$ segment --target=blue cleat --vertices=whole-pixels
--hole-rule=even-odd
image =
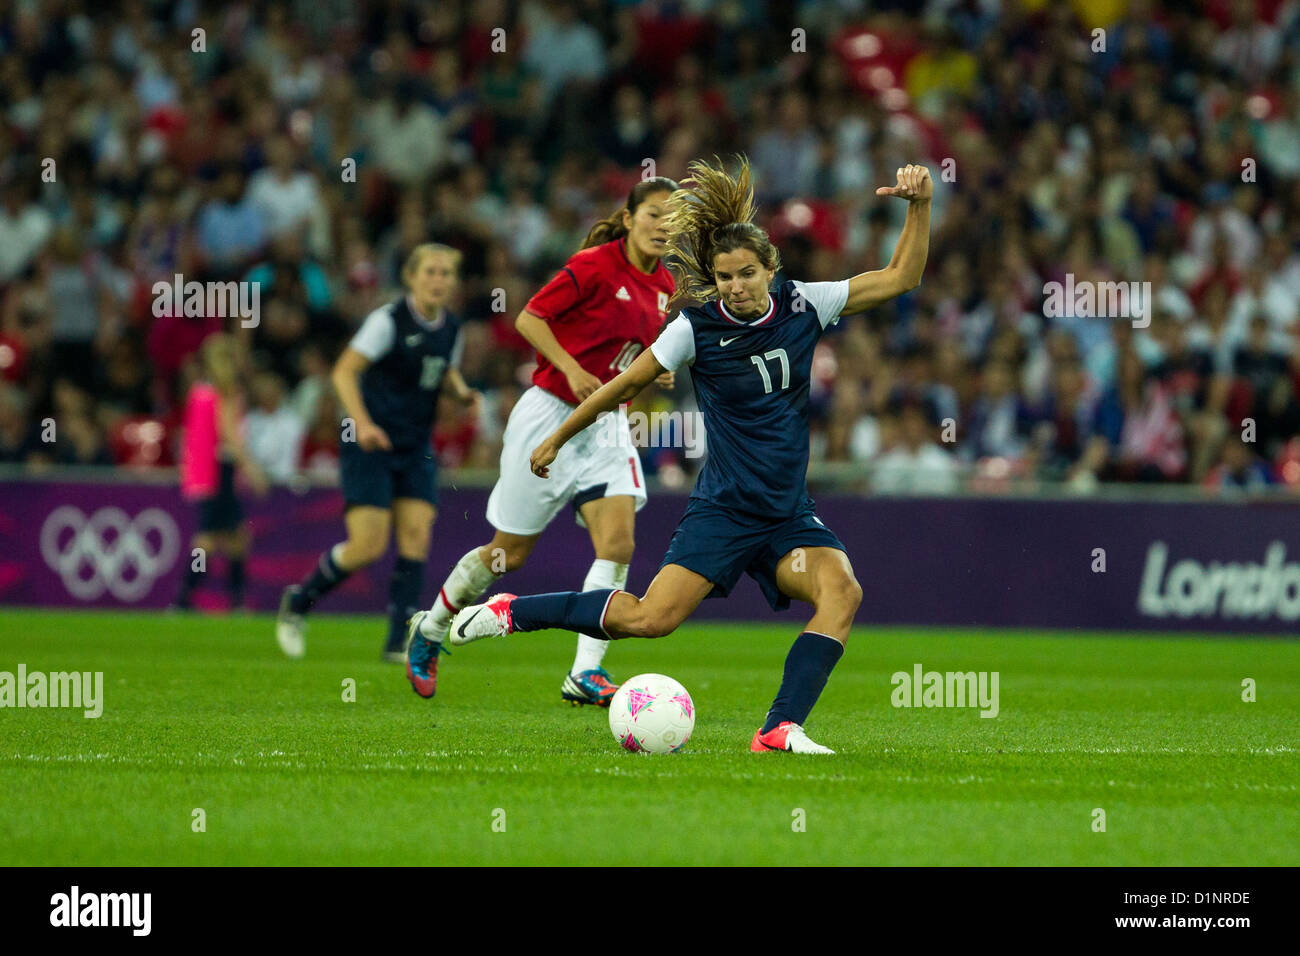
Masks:
[[[588,704],[600,707],[608,707],[619,686],[613,683],[610,674],[600,667],[567,676],[562,686],[562,699],[569,701],[575,706]]]
[[[420,631],[420,622],[430,612],[421,610],[408,621],[408,641],[406,653],[407,676],[415,692],[423,698],[431,698],[436,694],[437,671],[437,659],[439,654],[450,654],[440,642],[431,641],[424,637]]]

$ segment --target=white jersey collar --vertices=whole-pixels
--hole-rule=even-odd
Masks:
[[[730,313],[726,307],[721,297],[718,300],[719,311],[727,319],[736,324],[753,326],[761,324],[767,321],[772,317],[775,307],[775,300],[768,292],[769,306],[765,313],[757,319],[749,321],[742,320],[737,318]]]

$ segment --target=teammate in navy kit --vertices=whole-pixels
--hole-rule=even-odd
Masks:
[[[634,185],[622,209],[592,228],[581,250],[526,304],[515,325],[539,353],[532,384],[512,409],[504,434],[499,478],[489,497],[486,517],[495,530],[492,540],[462,556],[448,575],[432,608],[412,617],[407,673],[415,693],[427,698],[436,694],[436,659],[456,610],[479,598],[500,577],[524,564],[542,531],[567,504],[589,531],[596,556],[584,580],[584,591],[624,587],[633,550],[635,514],[646,502],[645,483],[625,413],[620,411],[578,433],[555,463],[550,481],[533,476],[526,464],[533,449],[569,417],[575,406],[628,367],[662,330],[676,286],[672,275],[660,261],[666,247],[661,207],[678,183],[656,176]],[[601,664],[609,641],[596,631],[580,631],[574,660],[560,688],[563,700],[606,707],[618,687]],[[660,384],[671,387],[673,374],[664,372]]]
[[[809,739],[802,727],[841,654],[862,595],[842,543],[817,517],[806,487],[809,441],[807,407],[811,361],[817,338],[842,315],[864,312],[919,286],[927,258],[932,181],[924,166],[899,168],[896,186],[879,188],[876,195],[901,197],[909,203],[904,227],[888,267],[838,282],[787,282],[771,287],[780,256],[765,233],[752,223],[754,209],[747,161],[734,179],[720,168],[693,162],[693,187],[675,192],[668,202],[669,254],[677,257],[685,291],[706,304],[684,310],[627,370],[584,401],[531,455],[532,471],[543,478],[564,444],[600,414],[632,398],[663,372],[687,363],[706,427],[710,452],[659,571],[642,598],[618,589],[518,597],[506,593],[463,609],[452,623],[450,642],[458,645],[486,637],[555,627],[591,628],[612,638],[664,636],[680,625],[707,596],[725,596],[744,572],[756,579],[773,609],[787,608],[792,598],[813,604],[815,613],[788,653],[782,683],[763,725],[753,735],[751,751],[833,752]]]
[[[305,615],[320,598],[334,589],[353,572],[378,560],[387,550],[391,531],[395,533],[398,555],[390,583],[389,626],[383,657],[398,662],[405,660],[406,620],[419,609],[424,567],[437,506],[437,464],[429,448],[439,392],[445,381],[459,400],[471,406],[480,401],[479,393],[467,387],[458,369],[460,354],[459,320],[445,308],[456,290],[461,253],[450,247],[429,243],[416,247],[402,268],[408,295],[370,313],[337,362],[331,378],[346,414],[340,445],[340,475],[345,504],[346,540],[325,552],[307,579],[284,590],[277,622],[277,641],[288,656],[298,658],[305,653]]]

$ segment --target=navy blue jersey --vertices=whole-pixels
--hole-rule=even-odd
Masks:
[[[448,367],[458,365],[460,320],[443,309],[435,320],[425,319],[414,312],[407,297],[372,311],[349,345],[372,361],[360,379],[362,399],[371,418],[389,435],[395,451],[428,449],[436,412],[438,393]]]
[[[813,350],[827,326],[837,321],[848,295],[848,281],[828,283],[783,282],[771,290],[768,313],[749,322],[733,318],[719,300],[683,310],[651,347],[658,362],[669,370],[687,363],[707,434],[707,458],[691,495],[730,509],[771,518],[792,516],[810,504],[805,481],[809,455],[808,399]]]

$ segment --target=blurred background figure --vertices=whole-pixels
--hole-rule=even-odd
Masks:
[[[245,558],[249,545],[249,536],[236,486],[237,470],[260,496],[269,489],[265,471],[250,454],[242,433],[241,422],[245,405],[235,341],[230,335],[218,334],[206,339],[200,352],[198,376],[187,392],[183,422],[180,476],[183,495],[198,506],[198,527],[190,546],[202,553],[192,557],[173,606],[180,610],[191,610],[193,594],[204,580],[209,559],[220,554],[228,561],[228,590],[232,608],[242,609],[245,583]]]
[[[297,475],[304,434],[304,422],[285,401],[285,388],[283,380],[273,372],[261,372],[254,376],[251,385],[252,406],[243,420],[249,455],[273,482],[287,482]]]

